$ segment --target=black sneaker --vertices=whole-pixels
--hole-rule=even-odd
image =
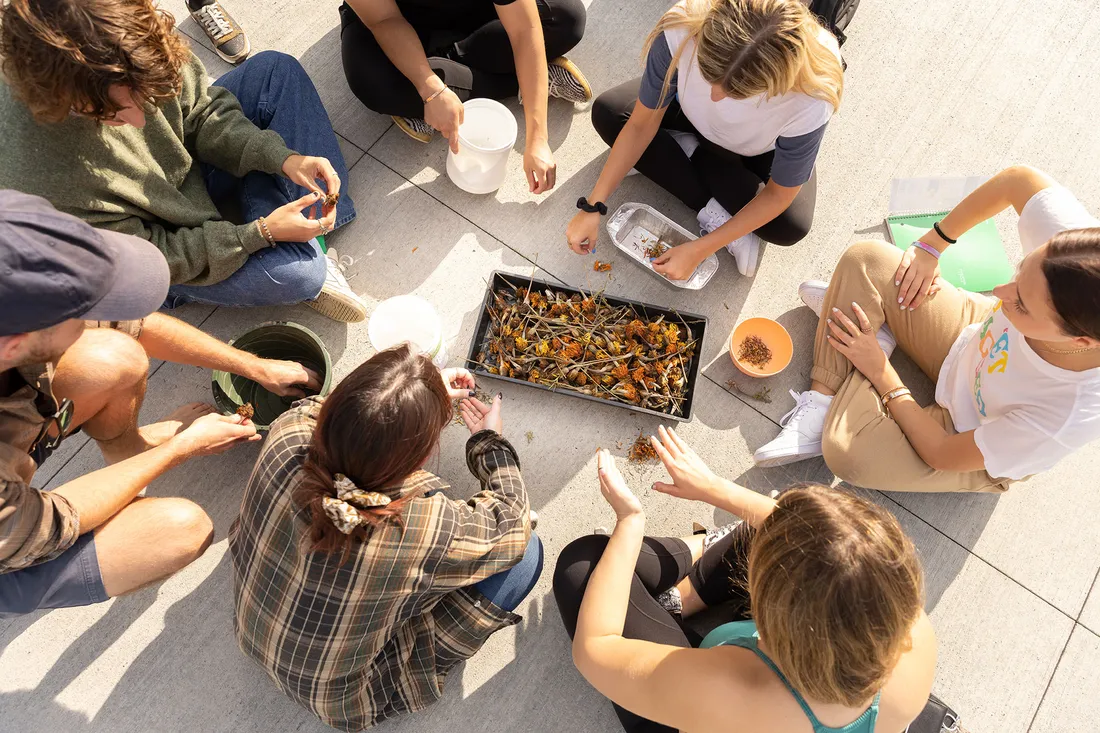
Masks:
[[[551,60],[548,65],[549,85],[549,96],[576,103],[584,103],[589,101],[593,95],[590,84],[577,66],[564,56]]]
[[[391,116],[391,118],[398,128],[410,137],[422,143],[430,143],[436,131],[421,118],[415,118],[395,116]]]
[[[189,8],[191,16],[203,30],[212,43],[217,54],[227,62],[235,64],[245,59],[250,53],[250,43],[240,27],[217,0],[213,1],[194,9]]]

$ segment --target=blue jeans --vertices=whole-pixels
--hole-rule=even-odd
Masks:
[[[297,60],[283,53],[266,51],[252,57],[214,83],[232,92],[239,102],[245,115],[260,128],[273,130],[280,134],[288,148],[302,154],[328,158],[344,186],[337,207],[335,226],[339,227],[351,221],[356,215],[352,199],[346,191],[348,172],[326,112],[312,82]],[[232,306],[263,306],[293,304],[317,297],[325,280],[328,263],[315,240],[304,243],[282,243],[251,255],[240,269],[223,281],[207,286],[173,285],[164,306],[171,308],[190,302]],[[244,222],[253,220],[309,193],[306,189],[281,176],[253,171],[240,180],[219,169],[202,164],[208,192],[216,203],[237,197]]]
[[[537,583],[543,568],[543,547],[541,541],[533,531],[521,561],[507,570],[489,577],[473,586],[495,605],[507,611],[514,611]]]

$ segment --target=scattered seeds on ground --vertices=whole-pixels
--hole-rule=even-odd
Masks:
[[[770,388],[766,386],[759,390],[754,392],[744,387],[733,380],[727,380],[727,387],[732,390],[758,401],[771,404]]]
[[[594,264],[593,270],[597,272],[608,272],[612,270],[612,263],[608,262],[603,262],[596,260]]]

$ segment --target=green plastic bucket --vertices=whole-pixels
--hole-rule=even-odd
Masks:
[[[325,396],[330,392],[332,384],[332,364],[330,355],[319,336],[309,329],[296,323],[275,321],[263,323],[231,341],[231,346],[267,359],[294,361],[313,370],[321,376],[322,384],[319,394]],[[274,420],[289,408],[295,398],[279,396],[267,390],[251,379],[215,369],[212,373],[212,389],[215,404],[223,414],[232,414],[243,404],[250,403],[254,410],[253,421],[259,431],[266,431]]]

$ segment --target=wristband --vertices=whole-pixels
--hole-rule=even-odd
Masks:
[[[594,204],[590,204],[585,197],[581,196],[577,202],[577,208],[588,213],[598,213],[601,215],[607,215],[607,205],[603,202],[595,202]]]
[[[425,105],[431,102],[438,97],[449,88],[445,83],[444,86],[440,89],[430,95],[422,101]]]
[[[919,240],[917,240],[911,245],[918,248],[933,256],[937,260],[941,257],[941,252],[930,245]]]
[[[902,396],[911,395],[911,391],[906,387],[902,386],[889,391],[880,397],[880,400],[884,408],[889,415],[889,408],[888,406],[891,401]]]
[[[939,222],[934,222],[933,227],[937,234],[945,241],[949,244],[955,244],[957,241],[957,239],[952,239],[947,236],[943,231],[940,226]]]

